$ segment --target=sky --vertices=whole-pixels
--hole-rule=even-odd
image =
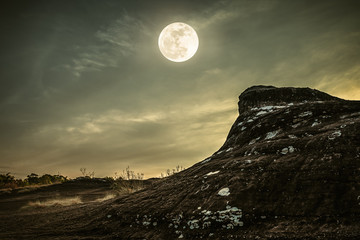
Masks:
[[[98,177],[111,176],[129,166],[133,171],[144,173],[146,178],[159,176],[161,172],[180,166],[189,167],[209,156],[221,147],[232,124],[238,116],[237,107],[238,96],[248,87],[261,84],[265,85],[315,88],[345,99],[360,99],[360,2],[347,0],[331,1],[284,0],[190,1],[105,0],[69,1],[40,0],[28,1],[8,0],[3,2],[0,12],[0,173],[10,172],[18,177],[24,177],[33,172],[39,174],[49,173],[75,177],[81,175],[80,168],[86,168]],[[193,27],[199,36],[199,49],[192,59],[181,63],[172,62],[163,57],[158,47],[158,37],[163,28],[172,22],[184,22]]]

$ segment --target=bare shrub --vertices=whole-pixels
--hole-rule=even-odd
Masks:
[[[130,169],[129,165],[125,170],[124,169],[120,175],[116,171],[114,181],[111,187],[119,193],[123,193],[127,194],[135,192],[140,190],[144,188],[143,177],[144,179],[144,174],[142,173],[136,173]]]
[[[180,172],[186,169],[182,167],[183,166],[178,165],[173,169],[168,169],[164,172],[166,173],[161,173],[160,175],[160,179],[161,178],[167,177]]]
[[[94,178],[95,176],[95,171],[89,172],[87,172],[86,168],[80,168],[80,172],[82,173],[83,177],[90,178]]]

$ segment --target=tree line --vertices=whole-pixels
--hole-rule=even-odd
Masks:
[[[63,176],[59,174],[55,175],[45,174],[41,176],[37,175],[39,174],[32,173],[29,175],[24,179],[16,179],[15,176],[14,176],[9,173],[5,173],[7,174],[0,174],[0,188],[10,188],[14,189],[15,188],[28,186],[33,185],[40,185],[47,184],[60,183],[64,182],[68,180],[68,178]]]

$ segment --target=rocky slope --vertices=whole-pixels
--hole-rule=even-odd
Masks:
[[[110,207],[108,213],[109,217],[106,221],[113,231],[126,238],[167,239],[184,238],[188,239],[205,238],[219,239],[254,238],[276,238],[281,237],[296,238],[316,237],[325,238],[360,238],[360,102],[343,100],[319,91],[307,88],[277,88],[270,86],[253,86],[239,96],[239,116],[232,127],[224,145],[210,157],[171,178],[165,179],[146,190],[116,201]]]
[[[239,98],[239,116],[233,125],[223,146],[210,157],[179,173],[153,183],[150,187],[138,192],[109,201],[97,208],[96,215],[92,215],[93,221],[75,232],[63,231],[62,235],[70,237],[95,235],[102,239],[273,239],[360,239],[360,102],[343,100],[319,91],[307,88],[277,88],[270,86],[254,86],[243,92]]]

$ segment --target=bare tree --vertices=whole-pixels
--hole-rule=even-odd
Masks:
[[[167,169],[164,175],[164,173],[161,173],[160,177],[162,178],[167,177],[180,172],[186,168],[181,167],[183,166],[178,165],[173,169]]]
[[[94,178],[95,176],[95,171],[91,172],[89,172],[88,175],[90,178]]]
[[[80,170],[83,176],[86,176],[86,168],[80,168]]]

